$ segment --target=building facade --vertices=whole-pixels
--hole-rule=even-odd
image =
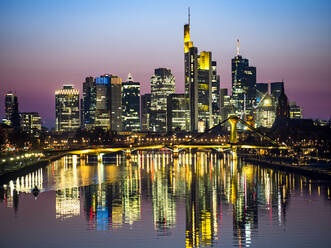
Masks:
[[[141,131],[145,132],[150,131],[150,124],[151,106],[151,94],[149,93],[141,96]]]
[[[239,53],[239,40],[237,40],[237,55],[233,58],[231,62],[232,66],[232,103],[234,106],[236,115],[243,117],[249,114],[253,109],[253,105],[255,101],[256,97],[256,68],[249,65],[248,59],[242,57]]]
[[[111,116],[111,130],[114,131],[118,132],[122,130],[122,79],[119,77],[115,76],[111,76],[110,78],[111,88],[110,100]]]
[[[126,82],[122,82],[122,130],[125,131],[138,132],[141,130],[140,127],[140,83],[138,82],[134,82],[131,74],[129,72],[128,78]]]
[[[151,78],[151,105],[150,126],[150,130],[154,132],[166,132],[167,128],[167,124],[166,120],[167,116],[167,99],[168,95],[175,93],[175,78],[172,74],[170,69],[164,68],[159,68],[155,70],[154,74]]]
[[[110,81],[110,76],[106,74],[96,78],[96,110],[95,123],[95,127],[100,127],[104,129],[105,130],[109,130],[111,125],[110,120],[111,115],[110,100],[110,92],[111,88]]]
[[[174,132],[185,131],[189,130],[190,121],[189,114],[189,98],[184,94],[175,94],[175,93],[169,95],[167,101],[167,132]]]
[[[218,124],[220,120],[220,77],[217,73],[217,65],[216,61],[212,61],[212,122],[213,126],[214,126]]]
[[[96,111],[96,83],[93,77],[90,76],[85,78],[85,82],[83,84],[83,96],[81,104],[81,115],[82,127],[90,128],[94,127],[95,123]]]
[[[72,85],[64,85],[62,89],[55,91],[55,95],[56,117],[56,123],[55,127],[57,132],[71,132],[75,130],[80,127],[79,94],[79,89],[74,89]]]
[[[292,119],[302,119],[302,108],[295,103],[297,102],[290,102],[289,107],[289,112],[290,116],[288,116]]]
[[[18,105],[18,100],[17,96],[10,92],[5,95],[5,113],[6,123],[16,129],[20,127],[20,119]]]
[[[198,122],[204,122],[207,128],[211,127],[213,125],[212,120],[212,77],[213,73],[212,60],[212,53],[204,51],[199,55],[198,52],[198,48],[193,46],[193,43],[190,39],[190,19],[188,23],[184,25],[184,71],[185,93],[189,97],[190,120],[190,131],[198,131]]]
[[[23,131],[35,137],[39,137],[42,129],[42,122],[39,113],[35,112],[25,112],[21,113],[21,127]]]

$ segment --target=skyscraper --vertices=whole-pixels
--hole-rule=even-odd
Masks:
[[[167,101],[167,132],[170,132],[185,131],[189,130],[189,100],[185,94],[175,94],[175,93],[169,95]]]
[[[111,114],[111,129],[112,131],[116,131],[118,132],[122,130],[122,79],[119,77],[115,76],[111,76],[110,78],[111,88],[110,102]]]
[[[237,54],[232,60],[232,101],[237,115],[244,116],[250,112],[253,108],[253,104],[255,100],[256,96],[256,68],[249,65],[248,59],[242,57],[239,53],[239,40],[237,40]]]
[[[218,124],[220,120],[220,77],[221,76],[217,75],[217,65],[216,61],[212,61],[212,112],[213,126]]]
[[[211,52],[207,52],[203,51],[199,56],[198,52],[198,48],[193,46],[193,43],[190,39],[190,12],[189,17],[188,24],[184,24],[184,66],[185,94],[189,97],[190,117],[190,131],[198,131],[198,121],[203,122],[208,129],[212,124],[212,56]]]
[[[110,103],[110,91],[111,87],[110,82],[110,76],[106,74],[96,78],[96,109],[95,126],[103,128],[105,130],[109,130],[110,128],[110,118],[111,114]]]
[[[141,96],[141,129],[143,132],[150,131],[150,124],[151,106],[151,94],[149,93],[150,94],[145,94]]]
[[[41,118],[38,112],[24,112],[22,113],[21,114],[21,127],[23,131],[34,136],[35,137],[39,137],[41,132],[42,126]]]
[[[277,101],[279,97],[280,96],[282,91],[284,91],[285,94],[284,87],[284,82],[272,82],[271,85],[271,95],[275,97]]]
[[[96,84],[94,78],[90,76],[91,77],[86,77],[85,81],[83,84],[83,95],[81,107],[81,114],[82,126],[85,127],[89,128],[93,127],[95,123],[96,105]]]
[[[64,85],[62,89],[55,91],[55,95],[56,117],[56,131],[61,132],[69,132],[74,130],[80,127],[79,108],[79,89],[74,89],[72,85]]]
[[[288,99],[283,88],[283,90],[280,91],[280,94],[277,101],[276,116],[276,120],[285,119],[289,118],[289,106]]]
[[[6,94],[5,99],[5,114],[9,124],[16,129],[20,127],[20,119],[18,107],[18,101],[17,96],[10,92]]]
[[[269,95],[270,94],[265,94],[259,102],[256,109],[256,126],[258,127],[262,127],[271,128],[275,120],[276,115],[275,114],[275,98]]]
[[[150,127],[151,131],[158,132],[166,132],[167,128],[166,124],[167,110],[167,96],[175,92],[175,78],[172,74],[170,69],[163,68],[155,69],[154,75],[151,78],[151,110]]]
[[[131,73],[129,73],[128,78],[126,82],[122,82],[122,130],[125,131],[130,131],[134,132],[136,131],[140,131],[140,83],[138,82],[134,82]]]

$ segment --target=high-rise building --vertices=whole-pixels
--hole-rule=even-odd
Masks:
[[[131,73],[129,73],[128,78],[126,82],[122,82],[122,130],[125,131],[131,131],[133,132],[140,131],[140,83],[138,82],[134,82]]]
[[[111,88],[110,102],[111,114],[111,129],[112,131],[116,131],[118,132],[122,130],[122,79],[119,77],[115,76],[111,76],[110,78]]]
[[[8,125],[9,124],[16,129],[20,127],[20,119],[18,107],[18,100],[17,96],[10,92],[6,94],[5,99],[5,113]]]
[[[280,95],[283,90],[285,94],[284,87],[284,82],[272,82],[271,85],[271,95],[275,97],[275,98],[277,101]]]
[[[297,102],[290,102],[289,107],[289,112],[290,116],[288,116],[292,119],[302,119],[302,108],[295,103]]]
[[[80,127],[79,108],[79,89],[74,89],[72,85],[64,85],[62,89],[55,91],[55,95],[56,117],[56,131],[61,132],[70,132],[75,130]]]
[[[218,124],[220,120],[220,77],[221,76],[217,75],[217,65],[216,61],[212,61],[212,112],[213,126]]]
[[[276,116],[277,120],[284,119],[290,118],[289,117],[289,106],[288,99],[284,91],[284,89],[282,90],[281,91],[277,101]]]
[[[110,76],[106,74],[96,78],[96,109],[95,126],[103,128],[105,130],[109,130],[111,125],[110,120],[111,115],[110,100],[110,92],[111,88],[110,81]]]
[[[275,103],[275,98],[269,95],[270,94],[265,94],[258,104],[256,110],[256,126],[258,127],[262,127],[271,128],[275,120],[276,115],[275,112],[275,107],[276,101]]]
[[[202,51],[198,58],[198,106],[197,104],[198,112],[198,122],[204,122],[204,125],[207,129],[213,126],[212,121],[212,70],[213,72],[212,65],[212,53],[210,52]]]
[[[22,113],[21,114],[21,127],[23,131],[34,136],[35,137],[39,137],[41,132],[42,126],[41,118],[38,112],[24,112]]]
[[[93,127],[95,123],[96,107],[96,84],[94,78],[90,76],[91,77],[86,77],[85,81],[83,84],[83,96],[81,106],[81,116],[82,126],[85,127],[89,128]]]
[[[151,106],[151,94],[149,93],[150,94],[145,94],[141,96],[141,130],[145,132],[148,131],[150,131],[150,124]]]
[[[204,122],[206,127],[209,128],[212,124],[212,56],[211,52],[207,52],[203,51],[199,56],[198,52],[198,48],[193,46],[193,43],[190,39],[190,14],[189,17],[189,23],[184,25],[184,66],[185,94],[189,97],[190,117],[190,131],[198,131],[198,122]]]
[[[237,40],[237,54],[232,60],[232,101],[237,115],[244,116],[250,113],[253,108],[253,103],[255,102],[256,94],[256,68],[249,65],[248,59],[242,57],[239,53],[239,40]]]
[[[228,118],[228,117],[231,113],[232,109],[230,100],[230,96],[228,94],[228,89],[226,88],[221,88],[220,93],[220,110],[221,120],[223,121]]]
[[[172,132],[185,131],[189,130],[190,119],[189,118],[189,100],[186,94],[171,94],[168,96],[167,103],[167,132]]]
[[[175,92],[175,78],[172,74],[170,69],[163,68],[155,69],[154,75],[151,78],[151,105],[150,126],[150,130],[154,132],[166,132],[167,128],[166,120],[167,116],[167,96]]]

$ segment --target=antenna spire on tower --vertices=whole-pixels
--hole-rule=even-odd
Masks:
[[[190,26],[190,7],[188,7],[188,23]]]
[[[237,57],[239,54],[239,39],[237,39]]]

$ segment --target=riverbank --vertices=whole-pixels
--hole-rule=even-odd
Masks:
[[[322,164],[317,166],[312,164],[313,165],[308,165],[292,164],[281,161],[275,161],[271,159],[270,160],[244,155],[240,155],[243,159],[244,160],[251,163],[275,169],[283,170],[285,171],[298,173],[317,179],[322,179],[331,180],[331,165],[326,164],[328,165],[323,166]]]
[[[60,158],[65,155],[63,154],[65,153],[61,153],[53,155],[52,155],[45,157],[37,159],[37,158],[31,161],[22,161],[22,163],[10,163],[10,162],[1,165],[0,174],[0,182],[7,181],[13,178],[15,178],[26,174],[34,170],[38,169],[47,165],[51,162]]]

